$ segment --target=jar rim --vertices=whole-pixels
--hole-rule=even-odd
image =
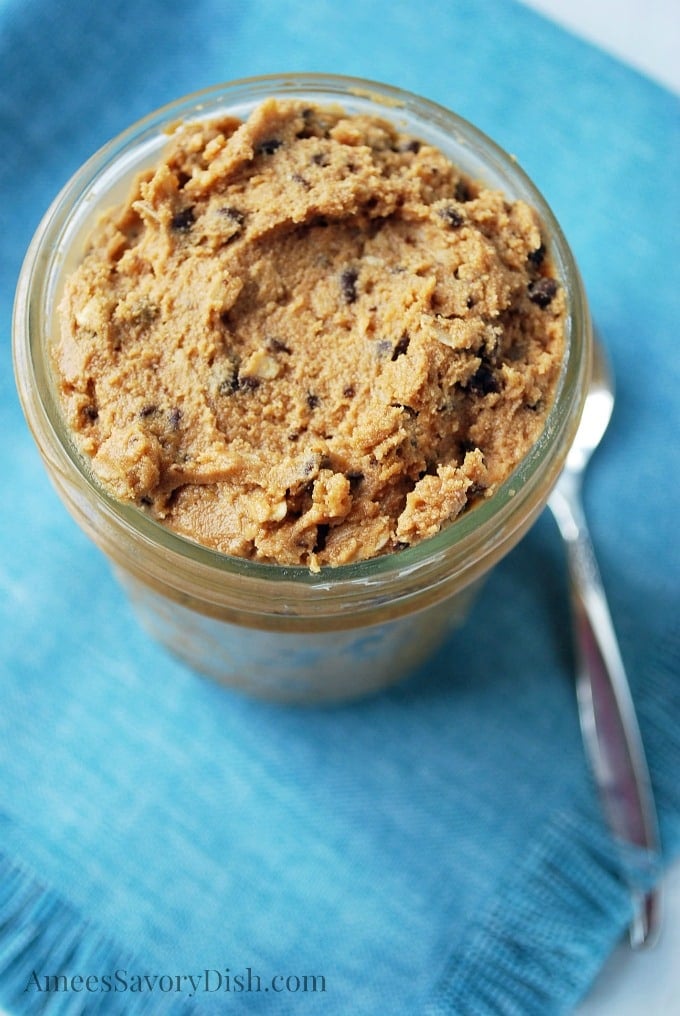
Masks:
[[[549,205],[516,160],[477,127],[444,106],[394,86],[364,78],[304,72],[243,78],[209,87],[178,98],[141,118],[94,153],[67,182],[46,212],[25,257],[15,297],[13,336],[16,383],[25,414],[42,453],[59,475],[76,474],[97,501],[100,513],[120,532],[160,551],[163,567],[198,574],[218,588],[221,576],[232,575],[247,583],[291,583],[311,591],[370,587],[377,583],[418,575],[416,583],[441,581],[457,571],[472,581],[481,569],[470,562],[489,555],[498,542],[515,542],[527,526],[520,509],[527,509],[532,521],[544,502],[533,504],[546,467],[553,483],[561,469],[582,409],[590,353],[591,329],[584,290],[573,254]],[[540,436],[512,473],[494,493],[442,528],[440,532],[404,549],[357,562],[323,567],[318,574],[306,567],[272,564],[225,554],[172,531],[134,505],[116,499],[100,483],[71,438],[55,392],[50,387],[46,308],[58,282],[60,245],[77,211],[121,158],[181,120],[207,119],[232,110],[238,101],[253,106],[268,96],[293,96],[305,94],[379,110],[383,106],[386,119],[400,110],[408,114],[422,131],[427,123],[452,135],[475,157],[503,172],[539,214],[567,296],[564,358],[553,401]]]

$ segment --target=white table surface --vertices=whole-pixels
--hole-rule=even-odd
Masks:
[[[565,28],[595,44],[674,92],[680,96],[680,4],[675,0],[522,0],[527,4]],[[618,948],[605,966],[587,998],[578,1008],[574,1016],[677,1016],[680,1012],[680,863],[676,863],[663,882],[664,915],[661,936],[652,948],[634,954],[625,943]]]
[[[603,49],[680,95],[680,4],[675,0],[522,0],[526,4],[553,20],[560,25]]]

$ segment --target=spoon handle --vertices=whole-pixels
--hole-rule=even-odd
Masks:
[[[642,850],[648,874],[659,857],[658,827],[648,770],[634,705],[583,510],[578,478],[566,471],[551,496],[550,505],[567,547],[577,670],[576,683],[580,720],[584,742],[601,798],[605,817],[616,838],[622,843]],[[652,942],[658,932],[660,920],[660,898],[658,890],[642,891],[631,885],[635,914],[629,933],[631,947],[638,948]]]

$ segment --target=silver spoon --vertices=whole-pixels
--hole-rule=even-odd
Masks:
[[[582,735],[609,827],[622,846],[632,846],[642,850],[651,867],[659,859],[659,839],[656,813],[645,755],[633,702],[582,507],[582,478],[591,456],[606,431],[614,406],[614,385],[605,352],[599,340],[594,337],[592,375],[582,418],[564,469],[549,499],[549,504],[567,548],[576,660],[576,687]],[[635,914],[629,928],[630,946],[637,949],[654,941],[660,926],[660,891],[654,888],[646,892],[630,884]]]

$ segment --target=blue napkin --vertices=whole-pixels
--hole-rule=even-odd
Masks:
[[[284,708],[236,698],[171,660],[142,634],[105,561],[70,520],[48,484],[13,392],[10,357],[10,306],[21,258],[42,214],[59,187],[93,150],[136,118],[182,93],[239,76],[286,70],[322,70],[366,76],[404,86],[458,110],[514,153],[553,205],[581,264],[596,318],[612,356],[620,390],[615,417],[587,484],[587,507],[649,755],[666,861],[680,849],[680,723],[677,512],[673,496],[678,470],[678,107],[672,95],[517,5],[498,0],[370,5],[357,0],[300,5],[291,0],[108,1],[4,0],[0,3],[0,311],[2,323],[0,541],[0,1000],[11,1013],[242,1013],[551,1015],[572,1010],[625,930],[632,912],[619,858],[609,839],[582,752],[574,697],[564,562],[555,527],[546,515],[490,577],[466,627],[408,682],[370,700],[328,710]]]

